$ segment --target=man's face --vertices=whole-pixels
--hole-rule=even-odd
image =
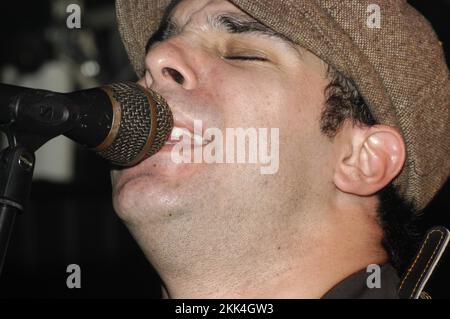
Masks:
[[[165,146],[160,152],[134,167],[112,172],[113,198],[116,211],[133,231],[140,242],[176,242],[186,250],[213,238],[225,245],[233,245],[255,243],[276,244],[273,239],[302,226],[297,221],[303,211],[305,226],[314,215],[314,211],[325,199],[327,187],[331,187],[331,169],[328,139],[320,133],[319,121],[324,102],[324,89],[327,84],[324,65],[317,57],[272,34],[231,3],[223,0],[184,0],[171,13],[172,26],[161,41],[152,45],[146,56],[146,75],[139,83],[161,94],[167,101],[173,112],[175,127],[192,128],[195,120],[201,120],[203,132],[209,128],[218,128],[225,134],[227,128],[256,128],[279,129],[279,141],[269,139],[270,148],[279,145],[279,168],[272,174],[262,174],[260,168],[268,164],[206,163],[175,163],[172,158],[173,145]],[[152,256],[152,248],[144,249],[148,255]],[[191,148],[206,148],[200,143]],[[189,241],[180,240],[189,236]]]

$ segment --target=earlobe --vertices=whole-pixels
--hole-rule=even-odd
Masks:
[[[334,179],[335,184],[341,191],[358,195],[365,196],[374,194],[389,184],[402,170],[405,160],[406,154],[405,147],[402,136],[393,127],[382,125],[376,125],[371,127],[352,127],[350,133],[347,138],[351,146],[352,154],[337,164]]]

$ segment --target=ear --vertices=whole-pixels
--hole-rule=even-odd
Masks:
[[[146,88],[148,88],[146,78],[146,74],[145,76],[141,78],[136,82],[140,85]]]
[[[334,182],[337,188],[344,192],[362,196],[366,196],[374,194],[389,184],[402,170],[406,157],[406,153],[404,141],[401,135],[395,128],[384,125],[377,125],[369,127],[363,127],[350,123],[346,123],[342,132],[343,136],[336,140],[337,159],[335,166]]]

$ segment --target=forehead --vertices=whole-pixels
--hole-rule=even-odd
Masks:
[[[182,25],[193,24],[204,22],[210,16],[224,11],[229,12],[238,13],[245,16],[250,17],[238,8],[228,1],[224,0],[183,0],[178,2],[170,14],[170,17],[174,20],[176,20],[178,24]]]

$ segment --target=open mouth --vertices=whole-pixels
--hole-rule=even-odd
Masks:
[[[195,132],[195,133],[185,127],[174,126],[170,137],[165,144],[168,145],[174,145],[180,143],[184,145],[199,146],[205,146],[213,141],[213,139],[206,139],[201,135]]]

